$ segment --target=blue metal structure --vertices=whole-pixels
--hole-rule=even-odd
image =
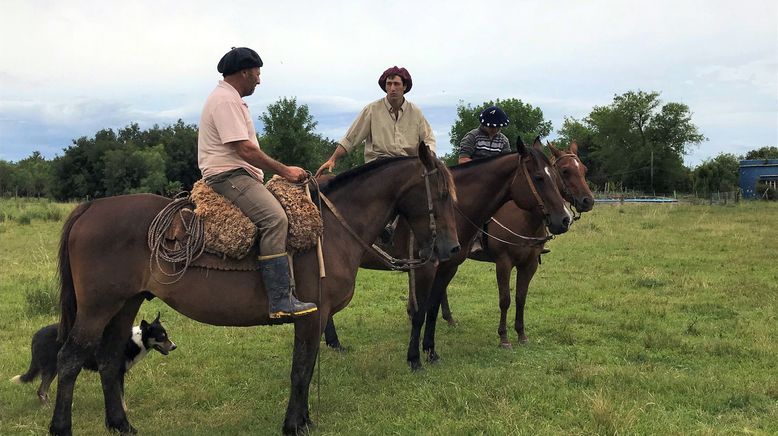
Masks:
[[[739,185],[745,199],[753,199],[757,197],[756,188],[757,183],[762,182],[766,183],[776,189],[778,189],[778,159],[759,159],[755,160],[741,160],[739,164]]]

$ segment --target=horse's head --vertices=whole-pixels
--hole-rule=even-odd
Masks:
[[[550,141],[547,145],[553,156],[552,164],[561,178],[564,198],[580,213],[592,210],[594,203],[593,195],[585,179],[587,168],[579,158],[577,152],[578,148],[577,144],[574,140],[571,144],[569,152],[565,152],[558,149]]]
[[[521,208],[527,210],[538,210],[543,214],[548,230],[553,234],[560,234],[567,231],[572,221],[572,217],[568,211],[553,173],[553,166],[540,149],[543,145],[537,137],[533,147],[526,147],[519,136],[516,143],[519,161],[519,166],[511,185],[511,193],[513,201]],[[522,189],[523,185],[530,189]]]
[[[419,173],[408,175],[413,183],[407,194],[403,196],[397,206],[397,210],[408,222],[423,251],[419,254],[423,258],[430,258],[435,257],[444,262],[460,250],[456,229],[454,206],[456,199],[456,193],[453,179],[449,170],[429,149],[422,141],[418,149]]]

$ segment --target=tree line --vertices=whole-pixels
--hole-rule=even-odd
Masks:
[[[589,170],[587,177],[595,191],[608,186],[651,193],[691,192],[703,196],[711,192],[738,190],[738,158],[755,159],[778,158],[778,148],[770,146],[752,150],[745,156],[721,154],[691,169],[683,165],[683,156],[706,139],[692,121],[689,106],[675,102],[662,103],[659,92],[630,91],[615,97],[610,105],[596,107],[583,119],[566,118],[558,132],[557,147],[567,148],[573,139],[578,143],[579,155]],[[0,160],[0,195],[50,197],[60,201],[145,192],[171,196],[183,190],[189,190],[200,175],[197,163],[197,126],[180,121],[164,127],[156,125],[143,131],[135,122],[117,131],[110,129],[99,130],[93,137],[79,137],[60,155],[48,161],[37,151],[16,163]],[[284,163],[314,170],[329,157],[338,144],[316,133],[316,122],[305,104],[298,104],[295,98],[280,98],[258,117],[264,127],[259,139],[264,152]],[[518,136],[530,144],[535,136],[546,137],[552,132],[552,123],[545,119],[541,109],[518,99],[511,98],[484,102],[476,106],[459,101],[457,117],[449,132],[453,152],[441,157],[450,165],[456,164],[459,143],[466,133],[479,125],[478,115],[482,109],[492,105],[500,106],[512,121],[503,131],[513,143]],[[339,160],[336,172],[363,164],[362,151],[358,150]]]

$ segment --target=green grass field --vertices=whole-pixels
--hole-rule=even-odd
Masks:
[[[493,265],[469,261],[462,265],[448,292],[458,327],[438,323],[437,348],[442,361],[412,374],[404,361],[410,328],[405,316],[406,280],[402,273],[360,271],[354,300],[337,318],[341,340],[350,350],[344,354],[323,350],[311,390],[311,413],[318,426],[314,434],[432,434],[563,434],[778,434],[778,207],[778,203],[742,203],[732,206],[641,205],[600,206],[577,222],[569,233],[554,240],[530,289],[526,312],[528,343],[511,351],[498,348],[497,328],[499,312]],[[288,396],[293,327],[223,328],[195,323],[155,300],[143,305],[139,316],[151,321],[158,311],[178,349],[166,357],[155,353],[132,369],[128,377],[126,395],[131,423],[145,435],[246,435],[279,434]],[[16,218],[32,210],[67,210],[73,206],[0,200],[0,351],[0,435],[46,434],[52,408],[40,407],[34,391],[38,384],[14,385],[7,380],[27,369],[30,337],[39,328],[57,319],[49,310],[55,279],[57,239],[64,214],[58,217],[29,212],[30,220]],[[98,374],[84,371],[77,380],[73,412],[75,435],[103,434],[103,403]]]

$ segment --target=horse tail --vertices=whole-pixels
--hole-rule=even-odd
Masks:
[[[63,226],[59,247],[58,261],[58,265],[60,284],[60,317],[57,340],[61,343],[65,342],[75,321],[77,306],[75,291],[69,256],[69,246],[68,242],[71,230],[75,223],[91,205],[91,201],[77,206],[70,215]]]

